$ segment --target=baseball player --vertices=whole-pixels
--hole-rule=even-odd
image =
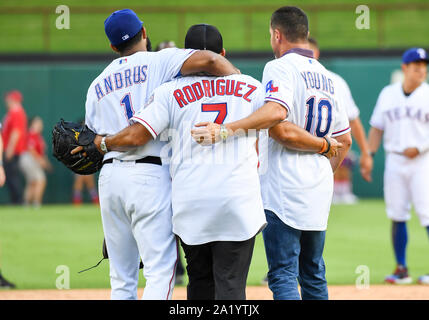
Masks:
[[[406,263],[406,249],[408,237],[406,223],[410,218],[410,210],[413,205],[422,226],[426,228],[429,236],[429,198],[427,194],[429,187],[428,173],[429,175],[429,86],[426,82],[428,57],[426,51],[421,48],[411,48],[404,53],[402,59],[402,69],[404,77],[403,83],[397,83],[386,86],[380,93],[370,121],[369,143],[371,152],[375,154],[382,140],[386,154],[384,177],[384,196],[388,218],[392,220],[392,235],[393,247],[397,266],[393,274],[386,277],[384,281],[394,284],[407,284],[412,282]],[[420,283],[429,284],[429,275],[418,278]]]
[[[274,299],[300,299],[297,280],[301,286],[302,299],[327,299],[328,295],[325,274],[325,267],[322,255],[324,246],[325,233],[333,191],[333,173],[338,167],[351,145],[350,130],[346,112],[337,96],[341,89],[331,75],[313,56],[312,51],[307,49],[308,25],[307,16],[300,8],[287,6],[279,9],[272,14],[270,27],[271,43],[276,59],[267,63],[264,70],[263,83],[265,90],[265,106],[271,105],[273,109],[280,107],[287,112],[287,121],[280,123],[269,130],[270,137],[268,148],[268,170],[261,180],[262,195],[268,224],[263,233],[269,269],[268,276],[268,284],[274,295]],[[336,155],[329,160],[319,154],[297,151],[284,146],[284,133],[289,121],[319,137],[335,137],[343,146]],[[263,107],[247,118],[225,125],[227,132],[239,129],[257,128]]]
[[[255,146],[256,134],[242,135],[212,147],[201,146],[194,142],[189,133],[194,123],[212,121],[221,125],[224,121],[244,118],[262,105],[264,96],[261,84],[251,77],[243,75],[234,75],[226,77],[184,77],[163,85],[156,89],[146,108],[135,114],[131,120],[137,122],[114,136],[103,137],[104,142],[108,150],[121,150],[148,143],[166,129],[170,127],[169,133],[172,152],[170,167],[172,184],[173,232],[179,236],[185,252],[189,279],[188,292],[188,299],[244,299],[246,281],[254,244],[254,237],[266,224],[262,203],[257,167],[257,156]],[[221,35],[215,27],[203,24],[190,27],[184,44],[188,48],[206,48],[225,55]],[[309,142],[307,148],[317,151],[326,151],[326,140],[311,135],[298,127],[293,126],[305,135],[304,140]],[[286,113],[281,106],[282,112],[267,116],[266,122],[279,122]],[[100,145],[100,137],[95,144]]]
[[[128,152],[107,152],[104,157],[104,164],[99,176],[100,203],[103,226],[110,263],[111,299],[137,299],[137,292],[139,261],[141,257],[145,267],[143,272],[147,282],[142,299],[171,299],[174,282],[178,248],[171,224],[171,189],[170,178],[167,167],[163,165],[159,152],[166,143],[156,139],[145,146]],[[205,72],[216,75],[226,75],[238,72],[226,59],[209,51],[203,51],[176,49],[166,49],[159,52],[146,52],[146,30],[137,15],[129,8],[112,13],[105,21],[105,31],[113,50],[120,55],[93,81],[88,90],[86,105],[86,124],[93,131],[102,135],[111,135],[128,126],[132,117],[146,102],[155,88],[181,74],[185,75],[198,72]]]

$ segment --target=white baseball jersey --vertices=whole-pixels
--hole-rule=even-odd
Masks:
[[[153,101],[145,108],[136,114],[132,119],[144,125],[156,139],[159,133],[168,127],[170,132],[172,152],[170,167],[172,183],[173,230],[186,244],[195,245],[216,241],[244,241],[256,235],[266,224],[260,192],[260,185],[257,169],[258,160],[255,147],[256,133],[233,138],[224,143],[218,143],[212,146],[202,146],[193,141],[190,131],[196,123],[206,121],[219,123],[230,122],[246,117],[262,105],[264,96],[261,84],[250,76],[242,75],[233,75],[225,77],[185,77],[165,84],[154,91]]]
[[[293,49],[278,59],[268,62],[263,72],[263,84],[266,90],[265,101],[274,101],[285,107],[288,111],[287,120],[320,137],[327,136],[333,137],[345,134],[350,130],[346,111],[340,102],[336,80],[332,76],[318,61],[312,58],[312,52],[304,49]],[[266,174],[261,178],[264,204],[264,208],[272,211],[286,224],[296,229],[321,231],[326,229],[333,191],[333,173],[328,158],[318,154],[289,150],[270,138],[268,142],[268,166]]]
[[[165,143],[155,139],[143,147],[124,153],[110,151],[105,155],[105,159],[113,158],[112,163],[105,164],[100,172],[98,184],[99,188],[101,213],[110,266],[111,299],[137,299],[138,263],[141,257],[145,267],[143,273],[146,279],[145,289],[143,295],[143,299],[171,299],[178,256],[176,237],[172,232],[171,213],[171,180],[166,166],[144,163],[136,163],[132,161],[148,156],[160,156],[160,150]],[[86,125],[97,133],[103,135],[112,135],[127,127],[130,123],[129,119],[144,106],[154,89],[163,83],[173,79],[179,73],[183,63],[194,51],[173,48],[155,52],[138,52],[132,55],[116,59],[93,81],[88,91],[86,105]]]
[[[383,136],[386,159],[384,175],[384,195],[386,206],[386,211],[389,218],[395,221],[406,221],[410,219],[411,204],[413,205],[423,227],[429,226],[429,198],[426,193],[429,188],[429,152],[427,152],[429,148],[429,87],[428,83],[423,83],[408,96],[403,93],[402,83],[395,83],[385,87],[381,92],[370,120],[371,126],[384,131]],[[421,153],[417,158],[409,159],[401,154],[406,148],[417,147]]]
[[[359,117],[360,112],[354,100],[350,89],[346,81],[339,75],[331,71],[332,78],[336,84],[337,88],[336,93],[342,100],[342,104],[346,110],[346,111],[349,121],[353,120]]]
[[[113,60],[92,83],[88,90],[86,104],[86,123],[90,129],[101,135],[113,135],[129,125],[129,119],[145,104],[155,88],[164,83],[171,80],[178,75],[184,62],[196,50],[170,48],[155,52],[138,52],[132,55]],[[146,146],[127,152],[120,152],[112,151],[107,153],[103,159],[115,158],[125,160],[135,160],[147,156],[160,156],[160,150],[165,143],[158,141],[149,142]]]
[[[383,140],[384,148],[387,153],[402,153],[406,148],[413,147],[417,147],[422,151],[427,149],[429,137],[429,85],[424,82],[412,93],[408,97],[404,94],[401,83],[397,83],[386,86],[380,93],[374,110],[370,120],[370,125],[384,131]]]

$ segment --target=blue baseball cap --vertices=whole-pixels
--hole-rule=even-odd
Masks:
[[[426,52],[423,48],[413,48],[406,50],[402,57],[402,62],[405,64],[418,61],[425,61],[427,64],[429,61],[429,59]]]
[[[105,28],[105,32],[111,44],[115,46],[120,44],[132,38],[142,29],[143,23],[137,16],[135,12],[130,9],[124,9],[113,12],[105,21],[104,24]]]

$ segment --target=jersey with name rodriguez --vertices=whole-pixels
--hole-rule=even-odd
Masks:
[[[267,166],[266,173],[261,175],[264,208],[272,211],[286,224],[296,229],[321,231],[326,230],[333,190],[333,173],[329,160],[325,157],[318,154],[296,151],[285,148],[270,137],[267,142],[268,146]],[[280,58],[268,62],[263,72],[263,84],[266,90],[265,101],[272,101],[283,105],[288,111],[287,120],[320,137],[326,136],[331,137],[342,135],[350,131],[348,119],[345,109],[338,98],[337,85],[331,73],[322,66],[317,60],[313,59],[312,51],[303,49],[292,49]]]
[[[427,151],[429,144],[429,86],[425,81],[408,96],[405,95],[401,83],[397,83],[386,86],[380,93],[370,121],[371,126],[384,131],[383,138],[383,143],[385,151],[389,154],[403,152],[405,149],[415,147],[422,151]]]
[[[131,55],[113,60],[92,83],[88,90],[86,104],[86,114],[85,121],[89,128],[100,135],[112,135],[129,126],[131,117],[142,108],[148,100],[155,88],[173,79],[178,75],[183,64],[196,50],[168,48],[157,52],[138,52]],[[104,156],[104,160],[114,158],[125,160],[136,160],[146,156],[160,156],[161,150],[166,142],[157,139],[144,146],[127,152],[110,151]]]
[[[218,143],[212,146],[201,146],[193,140],[190,131],[196,123],[205,122],[227,123],[246,117],[263,105],[264,93],[260,82],[249,76],[243,75],[233,75],[225,77],[185,77],[165,84],[155,90],[152,102],[132,118],[146,127],[155,139],[161,131],[168,128],[172,153],[170,167],[172,182],[173,230],[186,244],[195,245],[216,241],[243,241],[249,239],[259,232],[266,224],[263,208],[257,167],[258,161],[255,146],[257,136],[255,132],[235,137],[223,143]]]

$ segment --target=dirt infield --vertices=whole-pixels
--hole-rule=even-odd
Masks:
[[[359,289],[354,286],[329,286],[330,299],[335,300],[429,300],[429,286],[417,285],[404,285],[400,286],[382,285],[374,285],[367,289]],[[6,290],[0,291],[0,300],[104,300],[109,299],[110,290],[106,289],[74,289],[70,290]],[[247,298],[250,300],[268,300],[272,299],[272,295],[269,289],[263,286],[247,287]],[[182,300],[186,299],[186,288],[182,287],[178,287],[174,289],[173,300]],[[143,290],[139,289],[139,297],[141,297]]]

